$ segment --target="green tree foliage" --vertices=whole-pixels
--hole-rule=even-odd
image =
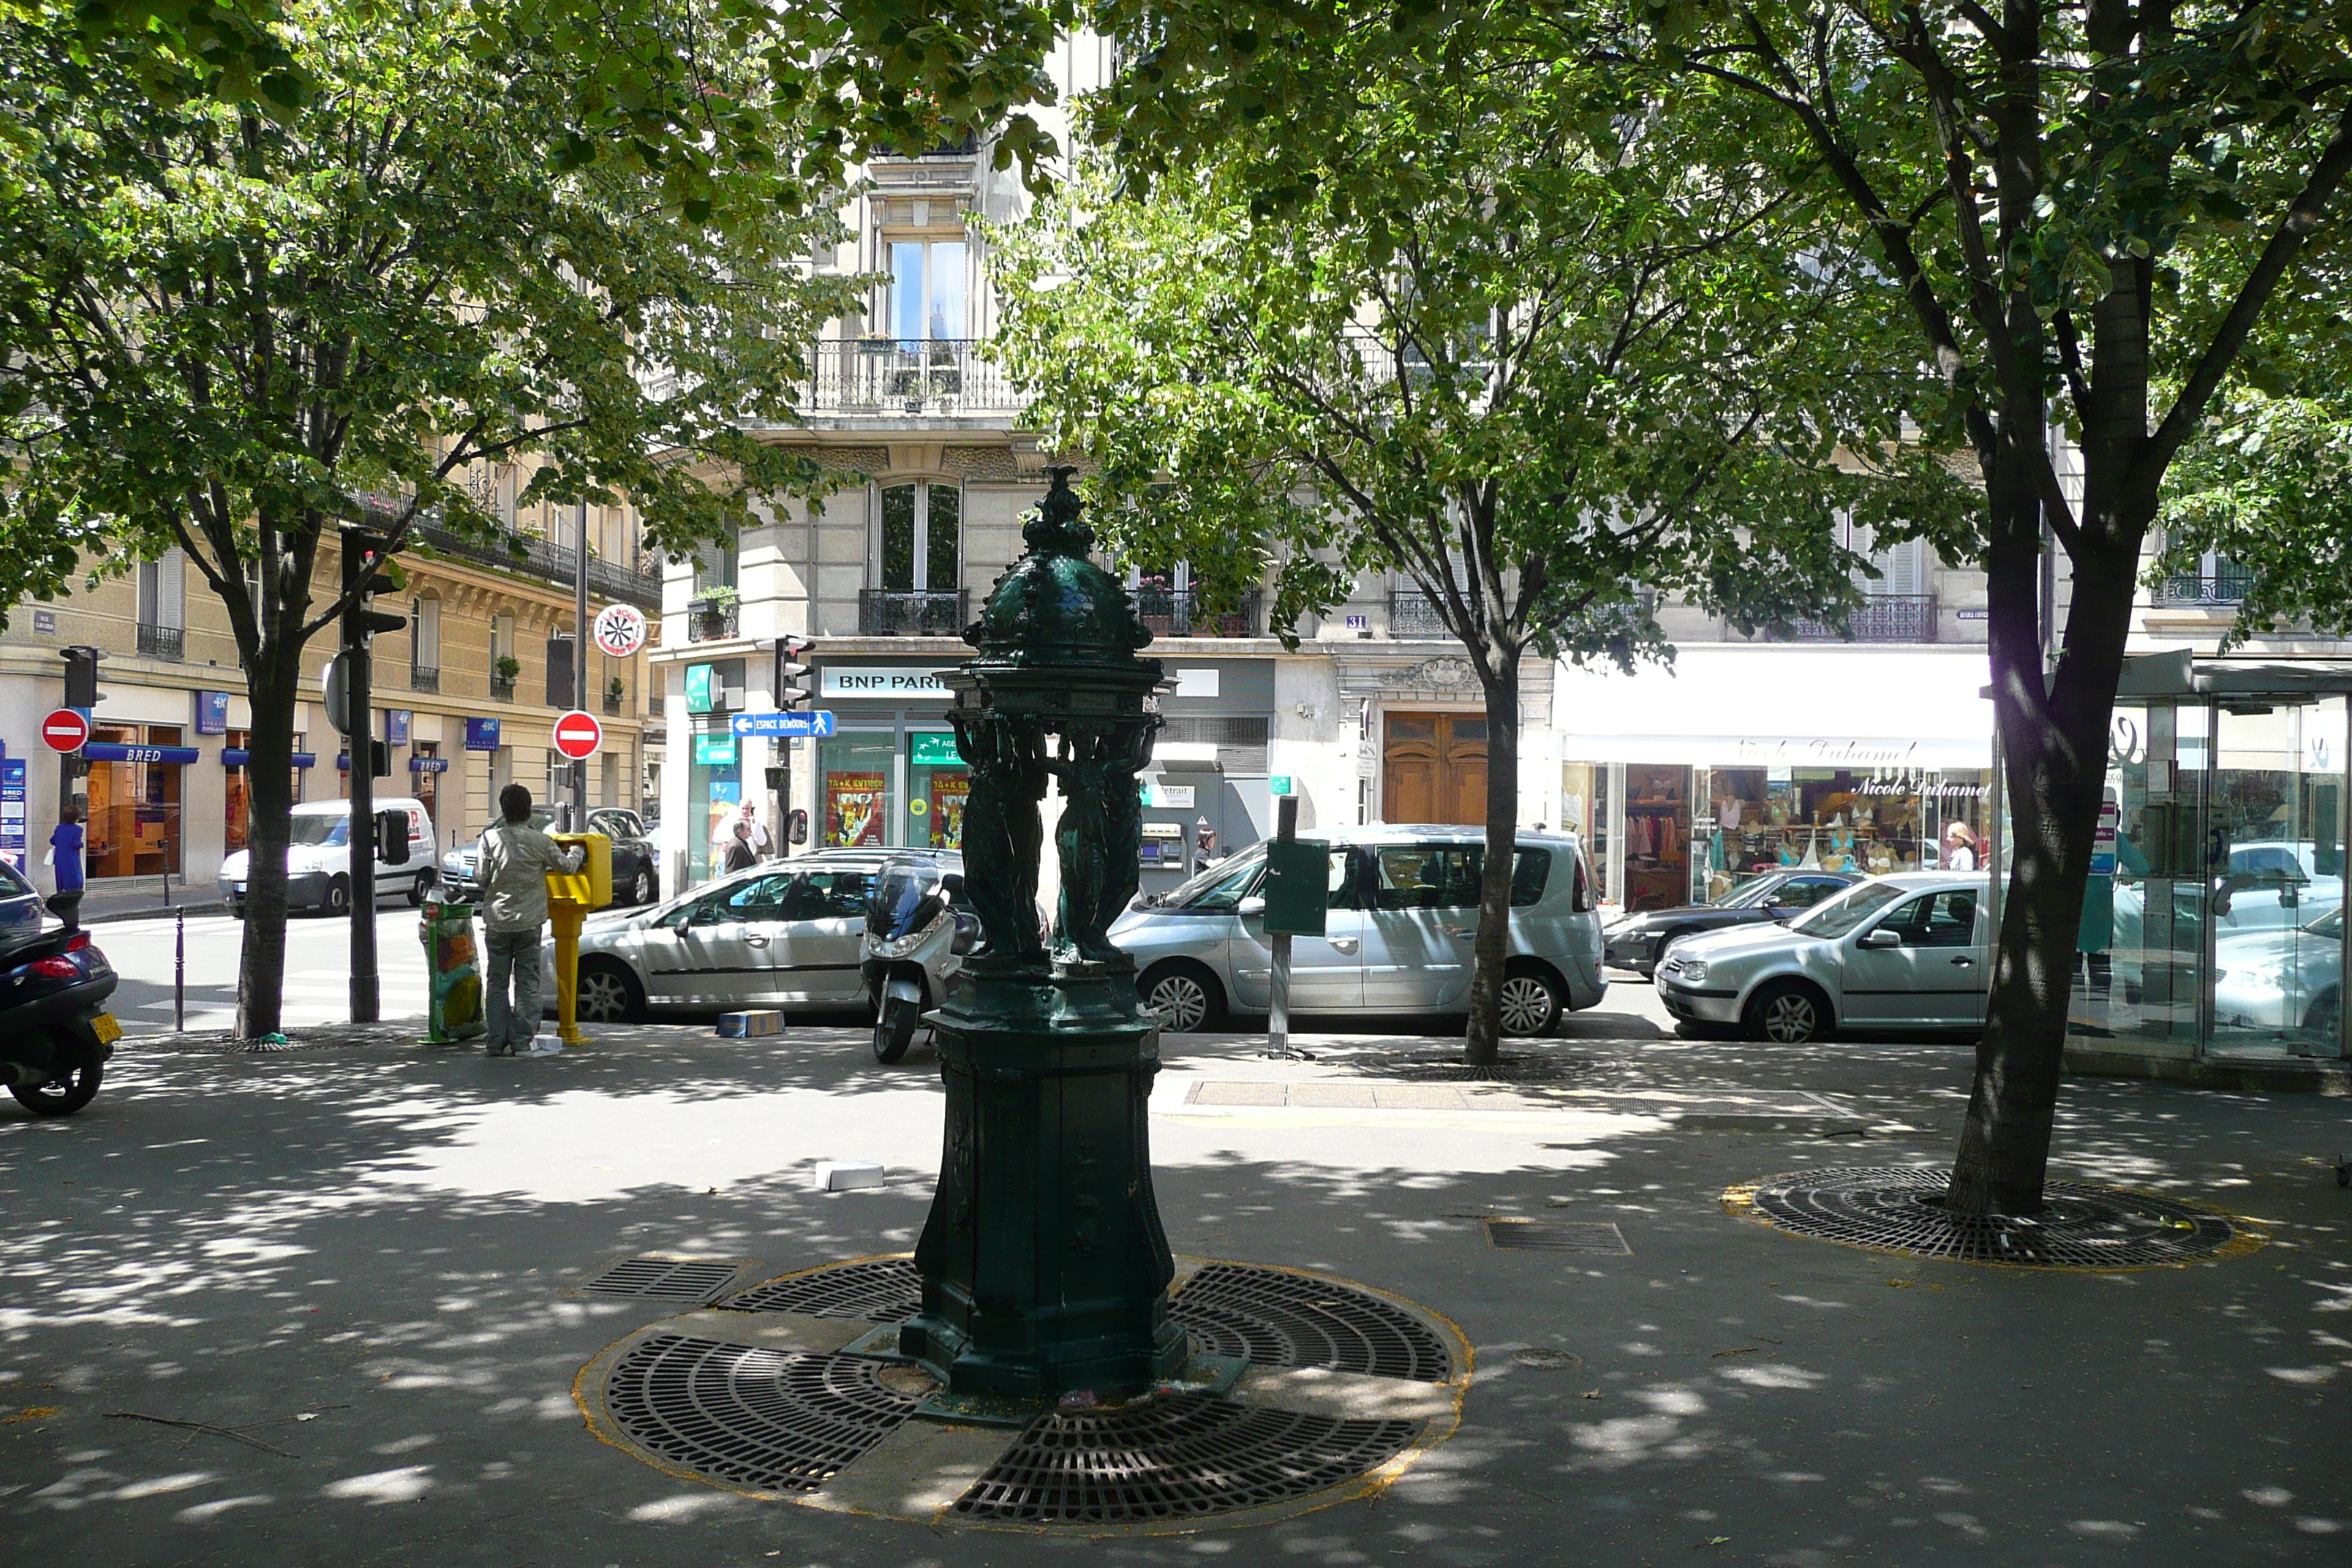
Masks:
[[[835,238],[835,175],[852,126],[882,132],[847,106],[868,79],[948,80],[967,108],[982,101],[954,61],[856,65],[851,53],[796,78],[784,62],[806,39],[759,32],[731,0],[677,0],[614,11],[608,36],[530,0],[456,6],[310,2],[288,5],[279,37],[307,87],[294,105],[154,89],[139,50],[90,45],[81,17],[56,6],[0,13],[0,428],[17,470],[0,530],[0,601],[58,592],[83,568],[113,573],[177,544],[227,609],[253,699],[253,861],[240,1026],[249,1034],[275,1028],[282,960],[288,759],[304,648],[341,607],[311,598],[323,544],[363,515],[404,542],[420,518],[480,532],[495,529],[459,480],[469,463],[529,458],[534,474],[521,504],[629,499],[655,546],[681,549],[742,522],[751,495],[823,492],[832,478],[746,426],[793,421],[804,343],[851,300],[850,282],[806,268],[813,243]],[[614,154],[643,100],[613,62],[645,56],[658,42],[730,141],[670,113]],[[836,19],[842,46],[871,31],[861,16]],[[928,108],[904,126],[927,134],[940,116]]]
[[[1841,512],[1893,538],[1965,531],[1968,489],[1898,426],[1911,370],[1844,326],[1857,299],[1885,286],[1851,255],[1806,246],[1807,204],[1759,191],[1745,172],[1745,103],[1709,95],[1669,110],[1570,64],[1492,62],[1478,73],[1453,71],[1433,50],[1416,77],[1379,77],[1327,125],[1309,161],[1294,146],[1253,147],[1246,136],[1168,162],[1147,196],[1117,196],[1107,160],[1034,221],[999,236],[1000,354],[1025,386],[1048,445],[1090,459],[1097,524],[1114,552],[1139,561],[1186,560],[1213,602],[1276,575],[1279,630],[1336,605],[1363,574],[1406,576],[1470,652],[1487,705],[1488,856],[1467,1053],[1474,1063],[1495,1058],[1516,810],[1522,660],[1665,656],[1649,599],[1672,593],[1750,630],[1807,616],[1840,619],[1857,599],[1854,557],[1833,542]]]
[[[1867,246],[1917,349],[1942,374],[1942,391],[1917,408],[1923,428],[1967,441],[1984,477],[1991,666],[2016,834],[1987,1033],[1948,1200],[1965,1213],[2038,1211],[2053,1123],[2073,954],[2104,779],[2105,741],[2146,539],[2168,466],[2191,438],[2313,237],[2341,228],[2336,194],[2352,164],[2352,54],[2341,0],[2090,0],[2077,6],[2032,0],[1648,0],[1630,7],[1583,0],[1425,0],[1389,8],[1340,0],[1206,6],[1107,0],[1108,17],[1132,44],[1113,120],[1122,148],[1146,166],[1226,127],[1256,144],[1288,143],[1310,163],[1346,100],[1380,80],[1424,80],[1433,54],[1454,72],[1516,58],[1603,60],[1670,93],[1726,89],[1745,96],[1807,149],[1803,159],[1759,156],[1755,174],[1772,189],[1833,199],[1858,246]],[[2039,588],[2045,532],[2067,556],[2074,592],[2063,627],[2043,626]],[[2070,495],[2050,456],[2053,426],[2081,447],[2082,491]]]

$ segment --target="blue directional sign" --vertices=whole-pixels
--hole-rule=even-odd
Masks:
[[[735,714],[730,721],[732,732],[737,736],[803,737],[831,737],[836,733],[835,715],[830,710],[775,711]]]

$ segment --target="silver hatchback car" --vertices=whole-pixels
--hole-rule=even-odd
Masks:
[[[1292,1006],[1299,1012],[1437,1016],[1465,1011],[1471,978],[1486,835],[1479,829],[1442,826],[1377,826],[1312,834],[1329,845],[1329,917],[1325,936],[1293,939]],[[1272,947],[1264,928],[1263,845],[1220,862],[1165,895],[1139,900],[1110,928],[1111,941],[1135,956],[1145,1004],[1167,1014],[1176,1032],[1216,1027],[1229,1011],[1265,1012],[1271,999]],[[1607,992],[1601,967],[1602,941],[1589,865],[1573,836],[1525,832],[1517,838],[1502,1023],[1512,1035],[1538,1035],[1553,1029],[1563,1012],[1594,1007]]]

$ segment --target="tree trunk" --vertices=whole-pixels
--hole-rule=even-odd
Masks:
[[[248,670],[248,694],[252,721],[247,772],[250,814],[246,915],[238,984],[237,1037],[247,1040],[280,1031],[288,908],[288,848],[290,830],[292,729],[299,681],[299,656],[279,655],[275,643]]]
[[[1497,649],[1493,657],[1503,667],[1499,672],[1488,671],[1482,658],[1487,734],[1486,807],[1486,844],[1474,947],[1475,965],[1469,994],[1464,1061],[1475,1068],[1494,1065],[1499,1054],[1500,995],[1508,948],[1509,902],[1515,859],[1517,813],[1517,768],[1519,740],[1519,652]]]

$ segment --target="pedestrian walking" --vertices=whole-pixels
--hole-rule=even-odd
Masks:
[[[722,858],[722,870],[726,873],[732,873],[749,868],[757,863],[759,858],[748,825],[739,820],[733,825],[732,831]]]
[[[478,879],[484,896],[484,933],[488,959],[487,1053],[493,1056],[530,1052],[541,1021],[541,944],[549,910],[545,878],[551,872],[578,872],[586,858],[584,846],[562,847],[530,824],[532,798],[525,786],[509,784],[499,795],[503,820],[484,833],[479,848]]]
[[[1944,869],[1955,871],[1971,871],[1979,868],[1978,837],[1967,822],[1956,819],[1948,825],[1945,837]]]
[[[79,930],[79,908],[85,891],[84,863],[85,834],[79,809],[69,803],[61,809],[58,822],[51,834],[48,861],[53,872],[54,890],[46,906],[60,920],[68,933]]]

